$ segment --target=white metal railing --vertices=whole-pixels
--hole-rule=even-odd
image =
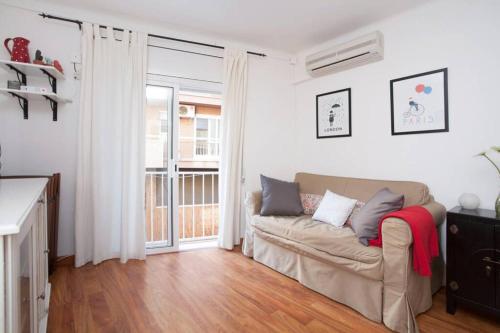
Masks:
[[[178,209],[179,231],[179,241],[188,241],[212,239],[217,237],[218,229],[218,171],[178,171],[179,183]],[[170,209],[168,199],[168,172],[161,169],[158,171],[146,170],[146,220],[147,238],[148,242],[157,241],[164,241],[168,239],[168,213]]]
[[[190,171],[188,172],[182,171],[178,173],[179,177],[179,240],[184,241],[210,239],[216,238],[218,229],[218,171]],[[201,220],[197,216],[197,209],[201,214]],[[190,210],[191,221],[189,221],[188,214],[188,210]],[[185,186],[190,186],[190,192]],[[208,218],[206,212],[209,211]],[[209,228],[205,228],[208,224]],[[201,233],[199,231],[201,225]]]
[[[166,186],[168,186],[168,175],[167,171],[148,171],[147,169],[146,174],[145,194],[146,208],[146,233],[147,241],[150,242],[164,241],[168,240],[168,228],[167,224],[168,214],[168,195]]]
[[[219,142],[214,140],[213,142],[209,141],[200,140],[196,140],[195,151],[195,157],[206,157],[219,158],[219,148],[220,144]]]
[[[214,138],[202,138],[188,137],[184,136],[179,138],[179,142],[181,146],[180,157],[181,155],[182,160],[187,160],[191,158],[201,160],[218,160],[220,153],[220,139]]]

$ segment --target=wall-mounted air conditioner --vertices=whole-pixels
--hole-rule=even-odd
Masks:
[[[194,118],[195,116],[195,112],[196,108],[195,105],[188,105],[180,104],[179,107],[179,115],[180,117],[189,118]]]
[[[329,73],[337,72],[373,62],[378,61],[383,59],[383,34],[377,31],[366,35],[356,39],[310,55],[306,57],[305,62],[307,71],[313,76],[318,76]]]

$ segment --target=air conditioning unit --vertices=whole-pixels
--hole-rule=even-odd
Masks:
[[[313,54],[306,57],[306,68],[311,76],[319,76],[324,74],[337,72],[373,62],[378,61],[383,59],[383,34],[377,31],[366,35],[356,39]]]
[[[186,105],[182,104],[180,105],[179,106],[179,115],[180,117],[189,118],[194,118],[195,116],[195,112],[196,108],[195,105]]]

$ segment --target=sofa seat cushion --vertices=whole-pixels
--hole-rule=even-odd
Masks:
[[[377,247],[366,247],[359,243],[358,239],[350,227],[337,228],[331,225],[313,220],[311,216],[305,215],[293,217],[271,216],[264,217],[255,215],[252,219],[252,223],[256,231],[265,234],[271,235],[270,239],[285,239],[289,247],[297,243],[296,250],[308,252],[312,257],[317,257],[319,253],[322,258],[331,262],[348,270],[357,272],[362,274],[369,278],[378,280],[382,280],[382,249]]]

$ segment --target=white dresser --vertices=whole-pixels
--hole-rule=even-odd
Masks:
[[[48,281],[48,264],[46,202],[45,188],[47,183],[47,178],[33,178],[31,179],[0,179],[0,286],[5,286],[0,288],[0,332],[16,333],[21,332],[45,332],[47,327],[48,309],[50,297],[50,285]]]

